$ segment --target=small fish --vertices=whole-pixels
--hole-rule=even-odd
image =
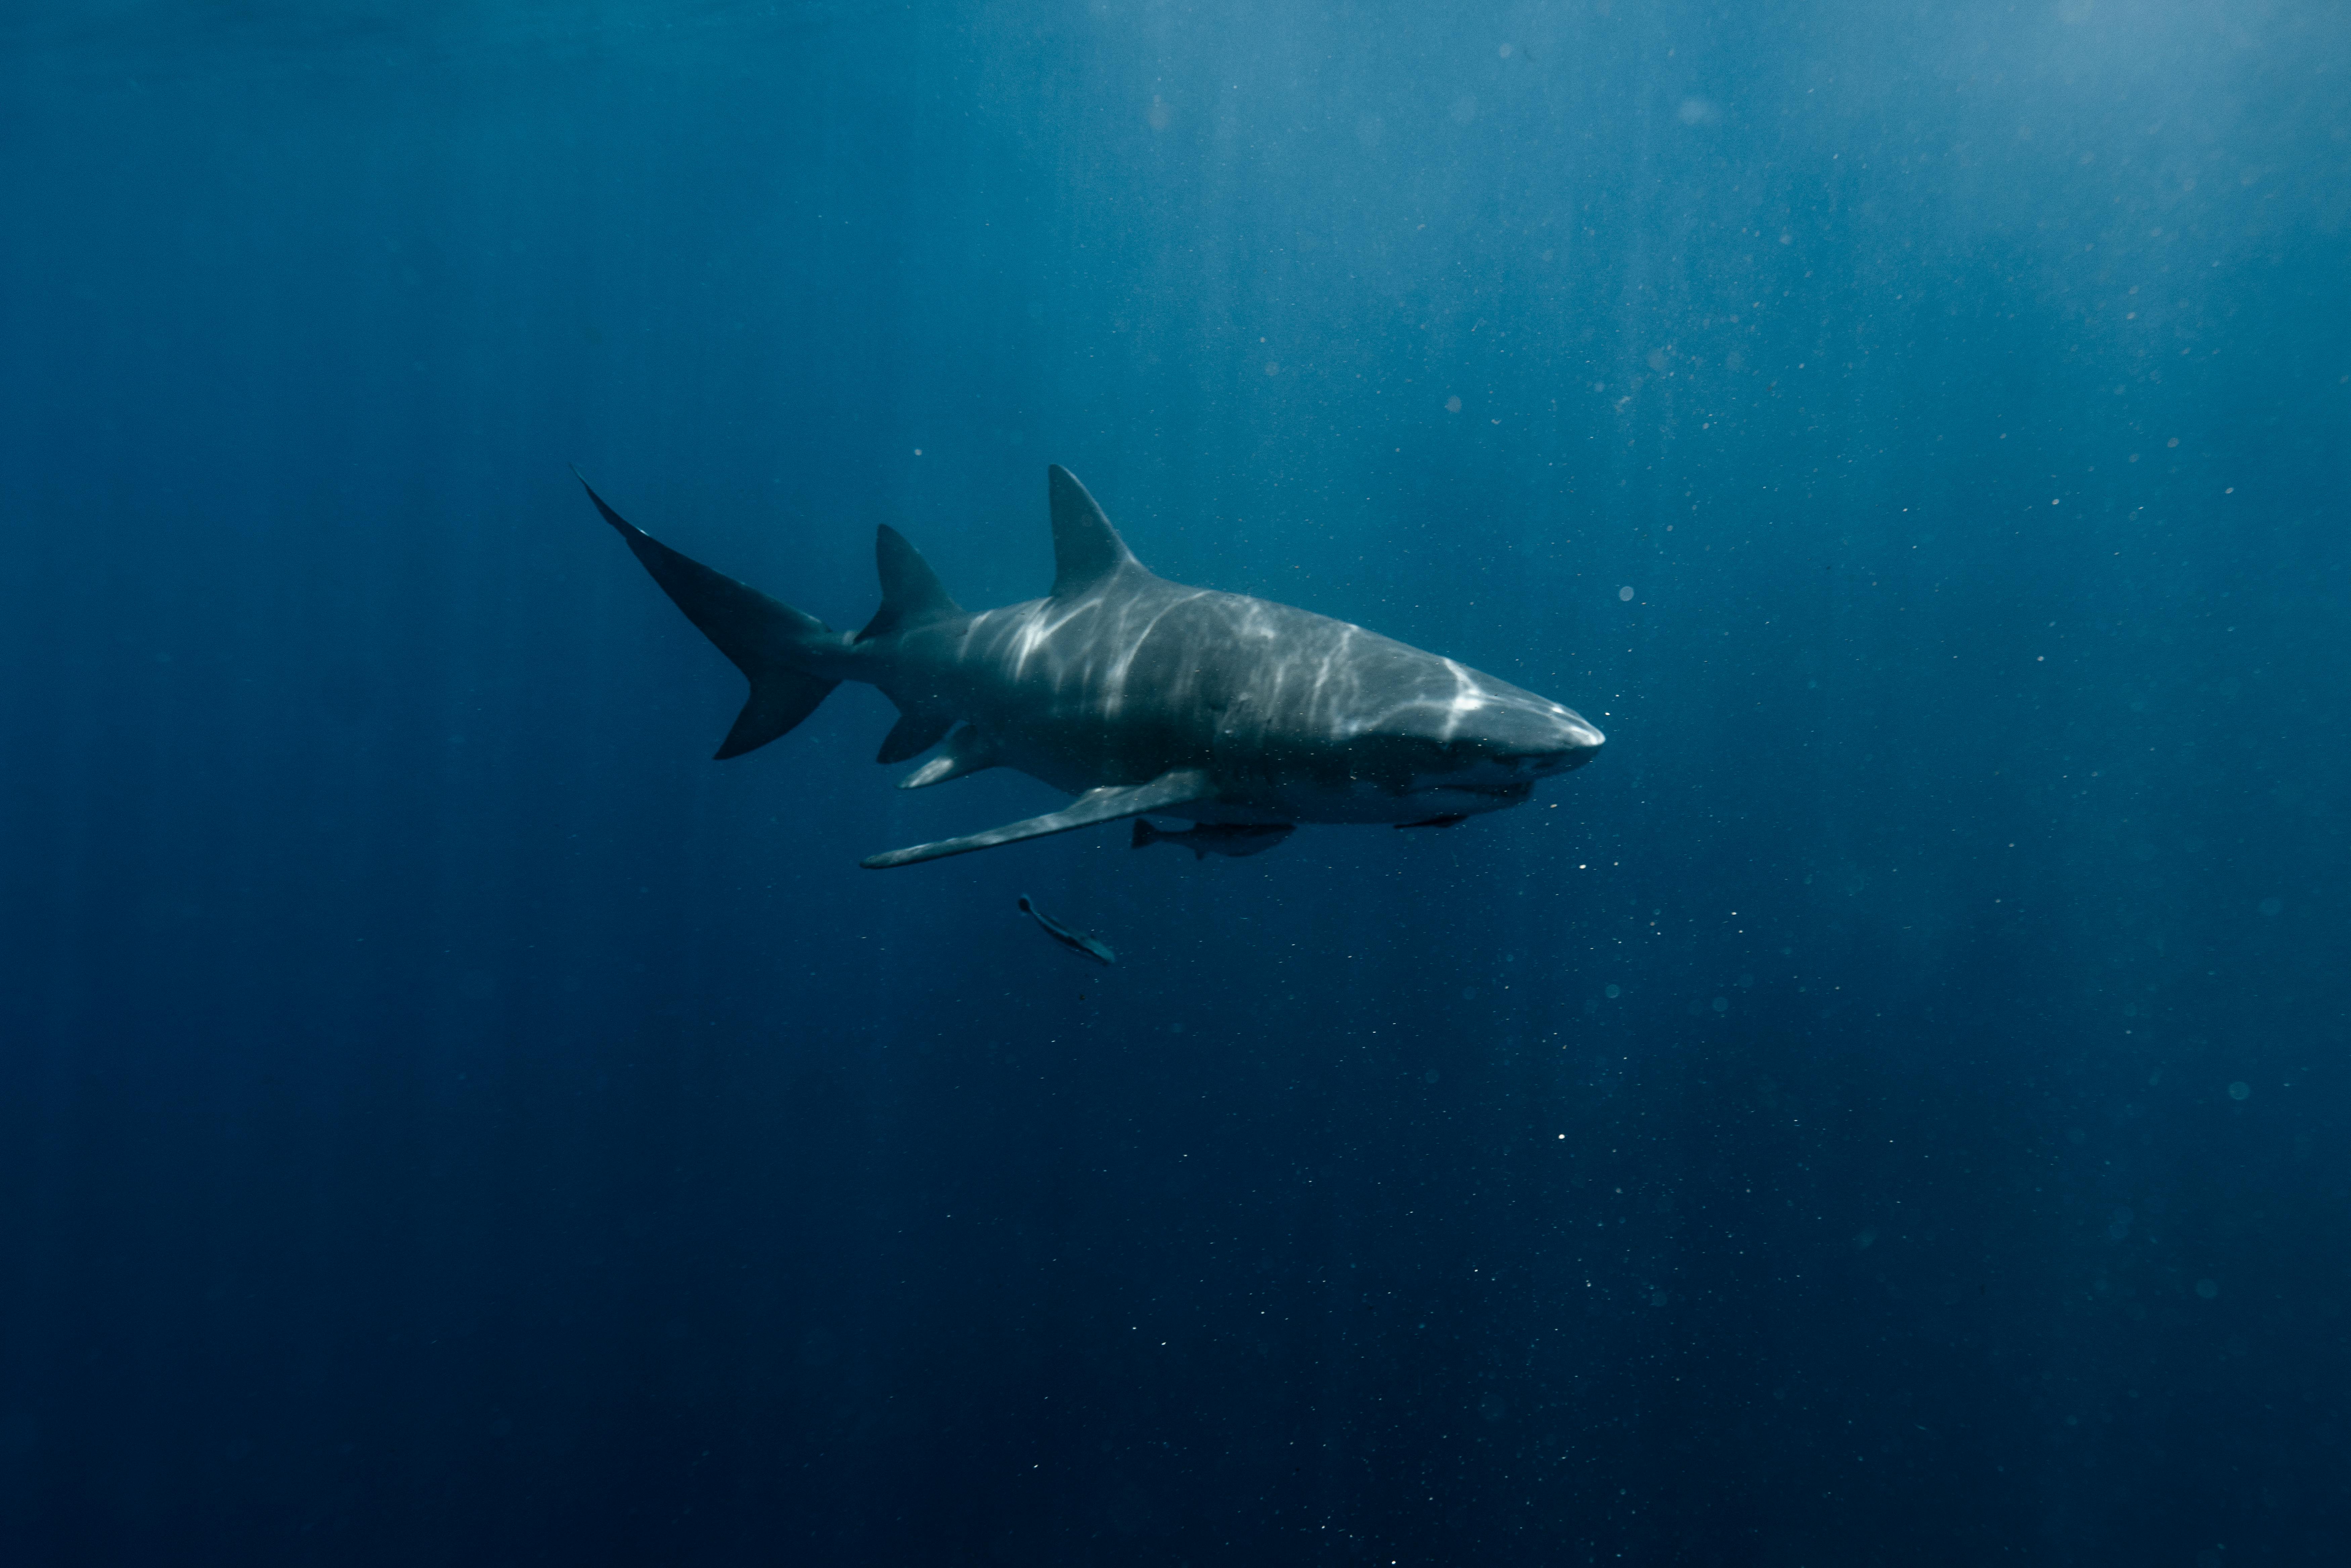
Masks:
[[[1109,946],[1096,939],[1069,928],[1038,909],[1025,895],[1019,898],[1019,909],[1029,915],[1050,938],[1073,951],[1107,966],[1116,962],[1115,953]]]
[[[1212,853],[1238,858],[1258,854],[1279,844],[1296,829],[1290,824],[1202,824],[1182,831],[1158,829],[1144,819],[1135,819],[1130,846],[1137,850],[1163,841],[1190,848],[1198,860]]]

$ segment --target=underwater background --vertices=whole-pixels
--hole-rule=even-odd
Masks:
[[[2328,1563],[2351,1538],[2346,713],[2351,689],[2351,12],[2314,0],[1842,3],[678,5],[114,1],[11,8],[0,47],[0,1538],[10,1563]],[[1044,592],[1050,462],[1073,468],[1155,571],[1352,619],[1570,703],[1609,733],[1603,755],[1524,807],[1434,833],[1312,826],[1248,861],[1129,849],[1125,825],[877,876],[860,856],[1049,810],[1061,796],[1007,772],[908,795],[870,761],[891,708],[852,685],[779,743],[715,764],[743,687],[595,516],[568,464],[655,536],[842,627],[872,612],[873,524],[903,529],[967,606]],[[1101,971],[1044,940],[1020,895],[1119,950]]]

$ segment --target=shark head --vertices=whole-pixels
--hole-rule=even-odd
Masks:
[[[1446,742],[1452,755],[1470,759],[1474,768],[1482,772],[1497,771],[1513,779],[1532,780],[1572,771],[1590,762],[1606,740],[1597,727],[1572,710],[1531,693],[1505,688],[1486,693],[1481,703]]]
[[[1559,703],[1444,660],[1448,679],[1443,691],[1422,690],[1416,701],[1396,705],[1353,738],[1349,746],[1359,777],[1374,780],[1391,794],[1455,810],[1493,809],[1526,799],[1538,781],[1578,769],[1595,755],[1606,739],[1587,719]]]

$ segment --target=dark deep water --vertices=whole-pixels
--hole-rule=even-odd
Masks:
[[[2326,3],[1659,4],[965,5],[120,4],[17,9],[0,26],[0,1554],[12,1563],[2341,1563],[2351,1537],[2346,708],[2351,698],[2351,15]],[[1531,806],[1436,834],[1314,827],[1246,862],[1128,851],[1123,826],[877,876],[859,855],[1048,810],[1060,796],[1005,773],[906,796],[871,761],[889,705],[849,686],[785,742],[713,764],[742,686],[593,516],[567,462],[656,535],[841,626],[872,608],[872,526],[899,525],[975,607],[1043,591],[1046,462],[1072,466],[1155,570],[1357,620],[1581,707],[1611,743]],[[1019,893],[1119,948],[1112,971],[1061,951],[1014,909]]]

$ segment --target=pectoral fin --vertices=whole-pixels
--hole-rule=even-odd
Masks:
[[[1209,796],[1214,788],[1206,772],[1180,768],[1141,785],[1099,788],[1086,792],[1062,810],[968,836],[875,855],[860,862],[866,868],[889,868],[1062,833],[1167,808]]]

